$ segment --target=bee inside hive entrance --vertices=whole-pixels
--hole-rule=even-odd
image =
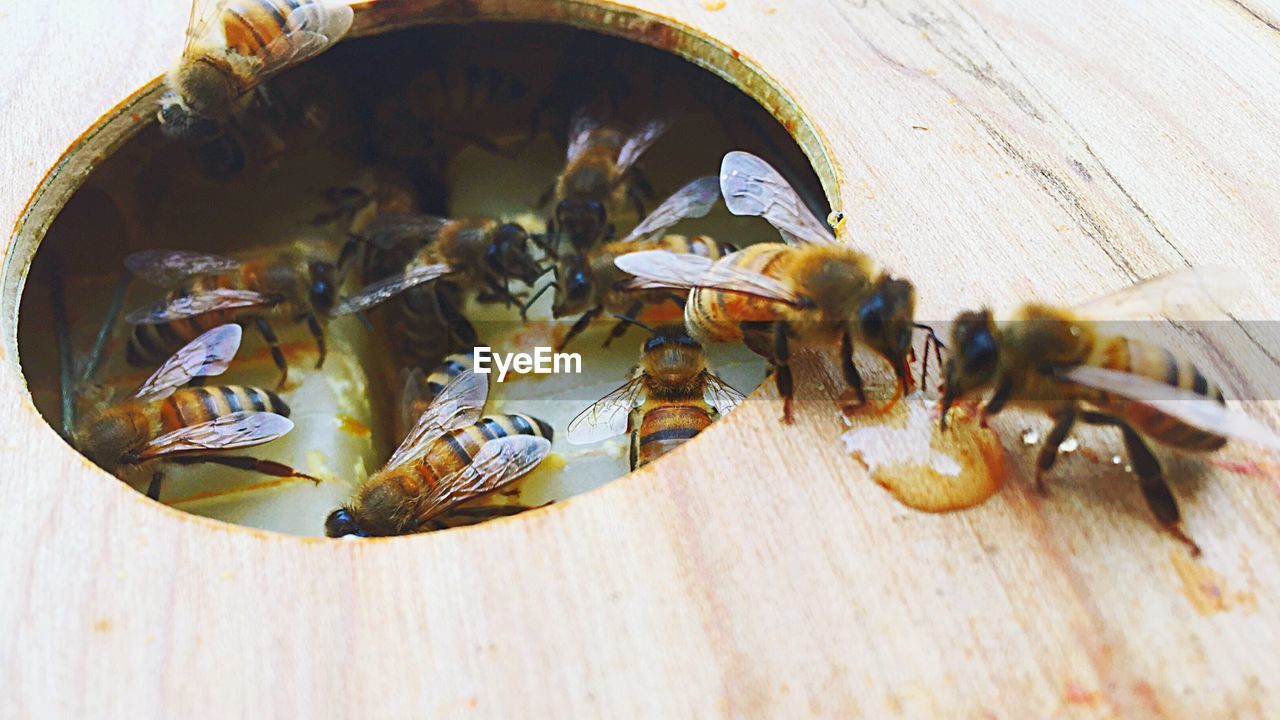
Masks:
[[[716,175],[726,152],[746,149],[777,167],[820,218],[827,208],[818,178],[790,134],[760,105],[725,81],[679,57],[622,39],[554,25],[480,23],[414,28],[345,42],[269,81],[219,137],[192,143],[170,139],[151,121],[98,164],[53,221],[34,258],[20,308],[19,345],[23,369],[37,407],[54,428],[66,426],[77,448],[136,488],[177,509],[240,524],[302,535],[321,535],[365,479],[386,464],[427,404],[431,381],[450,378],[448,357],[480,347],[492,348],[485,415],[505,417],[502,432],[555,436],[535,469],[501,488],[435,515],[426,530],[467,524],[560,500],[599,486],[679,442],[638,444],[609,417],[571,443],[565,431],[580,413],[630,380],[646,345],[688,346],[668,325],[682,317],[677,303],[644,306],[627,323],[610,303],[587,322],[577,320],[601,304],[590,286],[591,264],[576,241],[597,231],[604,240],[622,240],[665,199],[699,178]],[[94,419],[132,399],[148,381],[173,411],[286,414],[293,427],[271,442],[204,453],[193,445],[156,460],[113,450]],[[425,237],[440,245],[448,235],[469,267],[373,304],[372,284],[401,281]],[[766,222],[732,215],[718,201],[704,217],[690,217],[669,228],[692,243],[704,236],[739,247],[779,237]],[[637,157],[624,179],[606,177],[603,202],[566,202],[582,187],[603,182],[589,167],[570,173],[574,139],[591,136],[596,145],[629,148]],[[704,348],[721,397],[753,390],[765,378],[765,363],[738,343]],[[193,338],[200,354],[194,387],[166,388],[151,375]],[[175,305],[203,302],[212,292],[239,328],[201,335],[218,323],[172,320]],[[540,349],[552,373],[522,372],[519,359],[498,383],[500,357]],[[227,431],[275,437],[285,425],[259,424]],[[248,298],[228,277],[272,285]],[[501,282],[487,281],[481,267],[503,267]],[[234,258],[234,266],[200,265],[209,256]],[[69,342],[59,343],[59,316],[65,316]],[[267,301],[273,312],[245,311]]]

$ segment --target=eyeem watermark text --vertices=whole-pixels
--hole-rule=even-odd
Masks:
[[[487,375],[496,371],[498,383],[504,382],[509,371],[518,374],[560,374],[567,373],[580,374],[582,365],[580,353],[555,353],[552,348],[543,346],[535,347],[533,353],[508,353],[494,352],[492,348],[487,346],[474,347],[474,373]]]

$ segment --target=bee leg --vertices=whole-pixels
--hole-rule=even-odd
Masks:
[[[318,485],[321,482],[319,478],[300,472],[285,464],[246,456],[208,455],[185,455],[166,458],[169,462],[186,465],[193,464],[216,464],[276,477],[296,477],[309,480]]]
[[[535,206],[537,208],[545,208],[551,203],[556,193],[556,184],[552,183],[539,197]],[[548,224],[549,232],[553,232],[550,228],[554,225],[549,219]]]
[[[609,335],[601,347],[608,348],[613,340],[621,338],[633,322],[631,319],[637,316],[643,308],[643,303],[636,302],[628,307],[623,316],[628,320],[619,320],[613,327]]]
[[[1037,460],[1037,469],[1035,477],[1035,491],[1042,496],[1048,496],[1047,487],[1042,476],[1051,470],[1059,454],[1059,447],[1064,440],[1076,421],[1077,409],[1073,406],[1060,412],[1056,417],[1055,424],[1047,435],[1039,452]]]
[[[774,349],[775,383],[783,400],[783,413],[782,422],[789,424],[793,423],[792,410],[794,391],[793,379],[789,361],[788,326],[783,322],[776,322],[774,330]]]
[[[639,434],[637,430],[630,433],[629,446],[629,458],[630,468],[633,472],[638,466],[639,438]]]
[[[318,369],[322,367],[327,357],[327,347],[325,333],[317,317],[313,314],[307,314],[305,318],[308,328],[316,343],[318,352],[318,359],[315,366]]]
[[[563,339],[557,346],[557,351],[562,351],[568,345],[571,340],[586,329],[590,322],[603,313],[603,306],[597,306],[584,312],[572,326]]]
[[[157,501],[159,500],[161,486],[164,476],[162,471],[157,470],[153,472],[146,494],[148,498]]]
[[[1083,419],[1091,424],[1112,425],[1121,428],[1130,461],[1139,480],[1141,489],[1149,508],[1166,531],[1186,545],[1191,554],[1197,556],[1202,554],[1198,544],[1185,533],[1181,526],[1181,515],[1176,499],[1163,476],[1162,468],[1147,444],[1135,430],[1121,419],[1101,413],[1087,412],[1082,415]]]
[[[846,415],[851,414],[853,410],[864,405],[866,400],[863,380],[853,361],[853,347],[851,334],[847,329],[841,336],[840,359],[843,378],[854,397],[854,402],[844,402],[842,410]]]
[[[631,182],[628,189],[628,194],[640,218],[644,218],[646,214],[644,200],[653,196],[654,190],[646,176],[639,168],[633,167],[631,171]]]
[[[261,316],[253,316],[252,321],[269,347],[274,362],[282,373],[277,385],[277,389],[283,388],[288,378],[288,366],[277,336],[265,318]]]
[[[1012,394],[1012,381],[1007,377],[1002,377],[992,395],[983,407],[981,411],[980,425],[985,429],[987,426],[987,421],[989,416],[999,413],[1007,403]]]

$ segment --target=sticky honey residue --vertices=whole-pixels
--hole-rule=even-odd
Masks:
[[[1280,463],[1227,457],[1214,457],[1211,462],[1218,467],[1233,473],[1253,477],[1280,477]]]
[[[711,11],[718,11],[723,9],[726,5],[726,0],[704,0],[703,4],[706,10]]]
[[[1256,594],[1250,591],[1233,592],[1228,590],[1225,578],[1214,570],[1198,562],[1185,552],[1178,550],[1170,552],[1170,562],[1181,584],[1182,594],[1200,614],[1207,615],[1232,609],[1239,607],[1251,612],[1256,610],[1258,605]]]
[[[192,503],[218,500],[222,501],[234,497],[275,489],[302,482],[310,483],[311,481],[297,477],[287,477],[268,480],[238,487],[229,491],[203,491],[180,497],[163,500],[164,504],[171,507],[179,507]]]
[[[982,503],[998,490],[1004,478],[1004,453],[995,433],[981,426],[967,407],[957,406],[952,408],[946,432],[940,430],[937,417],[922,394],[918,392],[907,396],[884,414],[867,420],[868,426],[852,429],[843,436],[846,451],[858,458],[868,469],[873,479],[907,507],[927,512],[946,512],[968,508]]]
[[[337,419],[341,430],[349,434],[360,437],[368,437],[371,433],[371,429],[365,424],[359,420],[351,416],[343,414],[338,414]]]

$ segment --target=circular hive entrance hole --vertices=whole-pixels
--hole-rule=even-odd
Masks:
[[[385,178],[394,176],[412,211],[446,217],[493,216],[541,234],[551,212],[547,198],[563,165],[571,118],[582,111],[625,129],[659,117],[671,127],[640,159],[642,204],[649,209],[690,180],[717,172],[722,155],[735,148],[755,152],[782,170],[815,210],[826,209],[819,178],[786,128],[748,95],[688,59],[619,37],[559,25],[480,22],[407,28],[345,41],[327,53],[272,80],[265,101],[247,111],[220,140],[196,147],[166,140],[150,117],[158,91],[120,109],[68,155],[66,167],[93,166],[82,182],[68,170],[50,175],[42,192],[56,186],[68,199],[63,207],[32,213],[19,234],[16,256],[34,252],[21,301],[18,334],[21,363],[35,405],[54,428],[62,426],[64,404],[79,417],[129,396],[160,362],[129,363],[131,324],[119,319],[107,326],[100,366],[82,379],[117,292],[125,313],[160,299],[164,291],[135,278],[121,291],[127,254],[156,247],[271,259],[286,249],[338,258],[350,225]],[[404,352],[405,328],[379,308],[367,323],[352,315],[327,323],[328,358],[318,370],[316,345],[303,322],[280,322],[276,328],[290,373],[280,392],[296,427],[285,438],[239,453],[286,464],[319,480],[282,478],[213,465],[167,466],[159,501],[185,511],[241,524],[303,535],[323,534],[325,517],[371,472],[379,468],[401,440],[403,373],[417,362]],[[592,489],[629,471],[629,439],[623,436],[584,446],[567,444],[562,431],[576,414],[628,379],[648,333],[636,327],[604,349],[612,321],[597,320],[565,350],[581,355],[581,373],[515,375],[491,386],[488,413],[520,412],[543,419],[558,432],[552,453],[535,472],[480,505],[541,505]],[[551,292],[532,305],[527,322],[503,303],[482,302],[466,287],[463,312],[479,333],[479,343],[504,352],[557,344],[575,318],[551,319]],[[675,227],[683,235],[705,234],[738,246],[777,238],[762,220],[731,217],[720,203],[708,216]],[[250,326],[229,372],[211,382],[274,388],[279,377],[270,350]],[[744,393],[764,379],[764,364],[741,347],[708,347],[712,369]],[[76,389],[66,404],[60,391],[59,346],[54,332],[59,287],[65,299]],[[776,100],[780,93],[728,52],[700,59]],[[617,237],[624,237],[640,216],[637,208],[610,217]],[[145,466],[120,478],[136,489],[146,490],[153,470]],[[446,524],[469,524],[485,513],[445,517]],[[362,284],[357,269],[342,289],[348,294]],[[444,338],[421,355],[444,355]]]

